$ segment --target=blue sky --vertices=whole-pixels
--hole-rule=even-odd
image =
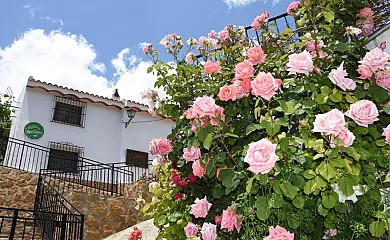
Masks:
[[[74,58],[80,61],[82,71],[86,68],[85,64],[94,78],[100,78],[98,86],[115,82],[126,74],[133,71],[147,60],[140,49],[139,44],[145,42],[151,42],[162,51],[158,44],[161,38],[166,34],[174,32],[182,36],[184,40],[191,36],[197,38],[208,33],[212,29],[221,30],[228,24],[249,25],[256,15],[260,15],[264,11],[269,11],[272,17],[284,12],[291,0],[268,1],[258,0],[199,0],[195,1],[181,0],[144,0],[140,1],[130,0],[105,1],[99,0],[69,0],[65,1],[53,0],[26,1],[22,0],[0,1],[0,92],[6,84],[13,86],[18,93],[20,86],[15,81],[24,82],[29,77],[11,73],[22,66],[28,67],[25,74],[39,74],[35,78],[72,87],[86,88],[90,83],[81,85],[63,77],[45,73],[57,68],[61,68],[60,72],[67,68],[71,71],[78,71],[74,63],[69,64],[69,58]],[[76,53],[85,49],[89,50],[85,54],[89,58],[82,61],[83,56]],[[166,60],[170,60],[167,55],[163,53],[162,58]],[[125,49],[122,59],[118,54]],[[41,46],[38,42],[48,42]],[[43,29],[39,31],[31,31],[35,29]],[[62,55],[70,55],[62,59]],[[118,60],[115,67],[114,59]],[[97,89],[92,88],[87,90],[93,91]],[[75,50],[75,56],[70,54]],[[85,72],[78,77],[84,77]],[[98,66],[105,66],[103,70]],[[46,65],[51,65],[49,70]]]

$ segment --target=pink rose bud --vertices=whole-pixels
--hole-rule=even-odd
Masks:
[[[221,216],[215,216],[215,220],[214,218],[215,224],[219,225],[220,223],[221,225],[222,217]]]

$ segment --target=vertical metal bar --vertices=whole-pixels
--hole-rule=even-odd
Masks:
[[[10,232],[9,240],[13,240],[14,238],[16,226],[17,221],[18,217],[18,210],[16,210],[18,209],[14,210],[14,214],[12,222],[12,224]]]
[[[66,225],[67,221],[67,214],[63,214],[62,219],[61,233],[60,240],[65,240]]]
[[[80,233],[79,237],[81,237],[78,239],[82,240],[83,238],[84,232],[83,234],[84,219],[84,215],[81,215],[80,231]]]
[[[111,169],[111,183],[109,184],[111,184],[110,188],[111,194],[112,197],[113,195],[113,191],[114,177],[114,164],[112,164]]]
[[[22,151],[20,158],[19,169],[23,170],[21,168],[23,156],[25,144],[26,143],[24,140],[23,144]]]

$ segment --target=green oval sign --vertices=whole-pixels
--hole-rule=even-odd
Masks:
[[[24,128],[24,134],[30,139],[38,139],[42,137],[44,133],[44,128],[39,123],[35,122],[31,122],[27,124],[26,125]]]

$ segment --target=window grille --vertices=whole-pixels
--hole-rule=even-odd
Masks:
[[[75,146],[69,143],[58,143],[50,142],[50,147],[48,163],[47,169],[52,170],[58,170],[76,173],[78,172],[78,168],[81,164],[81,160],[83,156],[83,148]]]
[[[85,121],[86,103],[73,98],[56,96],[55,95],[52,121],[69,125],[81,127],[84,127]]]
[[[142,167],[143,168],[148,168],[148,153],[134,150],[128,149],[127,148],[126,155],[126,164],[130,166]]]

